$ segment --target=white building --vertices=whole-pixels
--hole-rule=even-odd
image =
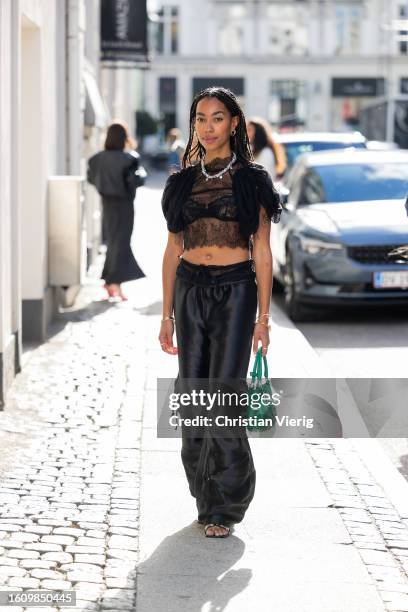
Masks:
[[[82,216],[80,232],[81,248],[89,261],[98,241],[98,202],[79,178],[85,174],[86,158],[100,146],[101,131],[109,118],[98,90],[99,60],[99,0],[0,0],[0,71],[2,78],[0,93],[1,162],[0,169],[0,408],[13,375],[21,369],[22,341],[41,342],[45,338],[48,324],[58,305],[58,289],[50,278],[56,255],[50,248],[50,209],[68,204],[65,212],[69,216],[77,202],[68,200],[68,191],[62,194],[61,201],[52,202],[50,196],[54,176],[66,176],[71,184],[77,184],[77,192],[84,190],[85,197],[80,198]]]
[[[384,93],[395,95],[408,90],[407,72],[408,58],[408,28],[403,21],[408,18],[408,0],[149,0],[155,51],[150,71],[146,73],[145,108],[154,116],[164,118],[166,128],[176,125],[182,128],[185,136],[188,128],[188,110],[194,93],[211,84],[229,86],[241,99],[247,116],[261,115],[277,126],[284,117],[295,115],[303,120],[308,130],[339,130],[356,117],[361,106]]]

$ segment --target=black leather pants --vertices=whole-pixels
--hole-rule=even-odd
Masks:
[[[185,378],[246,378],[251,355],[252,339],[257,307],[257,288],[252,260],[224,266],[196,265],[182,260],[177,269],[174,296],[174,307],[179,366],[179,380]],[[211,428],[206,429],[202,437],[187,436],[182,426],[182,443],[181,456],[191,493],[196,499],[199,520],[221,515],[231,522],[241,521],[254,495],[256,474],[250,447],[246,432],[237,437],[222,438],[211,434]]]

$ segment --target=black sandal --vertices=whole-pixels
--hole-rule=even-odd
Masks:
[[[211,538],[225,538],[229,536],[231,532],[231,526],[228,522],[227,517],[224,517],[222,515],[209,517],[210,522],[206,524],[204,528],[205,536]],[[220,527],[226,530],[226,533],[218,535],[214,534],[211,535],[207,534],[207,530],[212,527]]]

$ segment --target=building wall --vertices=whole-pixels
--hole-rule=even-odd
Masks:
[[[48,275],[49,264],[48,187],[50,178],[55,175],[84,174],[86,158],[99,147],[98,130],[102,131],[101,118],[98,125],[85,130],[84,120],[85,90],[82,76],[85,59],[85,15],[92,16],[94,27],[99,21],[99,0],[58,0],[49,3],[39,0],[1,0],[0,5],[0,70],[2,77],[0,92],[0,154],[2,162],[0,166],[0,409],[4,402],[7,390],[15,374],[21,367],[22,342],[42,342],[46,336],[48,326],[59,305],[58,289],[50,286]],[[98,63],[97,49],[91,61]],[[67,25],[71,30],[68,38]]]
[[[260,115],[274,120],[271,81],[288,80],[304,84],[304,94],[300,97],[296,107],[302,109],[306,128],[314,130],[341,129],[343,118],[356,112],[360,106],[373,96],[352,96],[336,97],[332,96],[332,78],[362,79],[386,79],[390,95],[398,95],[400,79],[406,70],[407,56],[399,54],[396,38],[387,27],[398,17],[398,7],[402,0],[363,0],[351,3],[334,0],[308,0],[299,3],[292,0],[224,2],[209,0],[158,0],[150,7],[157,12],[164,6],[177,6],[179,13],[179,48],[177,53],[166,52],[154,55],[150,71],[146,73],[146,109],[158,118],[162,110],[159,103],[159,85],[161,76],[176,78],[177,100],[175,111],[178,126],[186,133],[188,111],[192,97],[192,82],[195,77],[242,77],[245,83],[245,91],[242,100],[247,115]]]

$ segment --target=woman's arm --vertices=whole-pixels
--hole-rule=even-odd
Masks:
[[[174,233],[168,232],[168,240],[163,258],[162,267],[163,306],[163,318],[173,315],[173,305],[174,287],[176,275],[176,270],[179,264],[179,258],[183,251],[183,232]],[[161,322],[159,337],[162,350],[172,355],[177,354],[177,348],[173,346],[174,321],[170,320],[166,320]]]
[[[257,231],[253,235],[253,257],[255,264],[257,286],[258,288],[258,316],[265,314],[269,315],[270,301],[272,289],[273,265],[272,253],[270,245],[270,238],[271,222],[262,206],[260,206],[259,221],[259,226]],[[269,343],[269,330],[267,326],[270,323],[268,317],[264,316],[259,319],[262,323],[256,323],[254,328],[253,343],[253,352],[257,353],[259,341],[262,345],[262,356],[266,355]]]

